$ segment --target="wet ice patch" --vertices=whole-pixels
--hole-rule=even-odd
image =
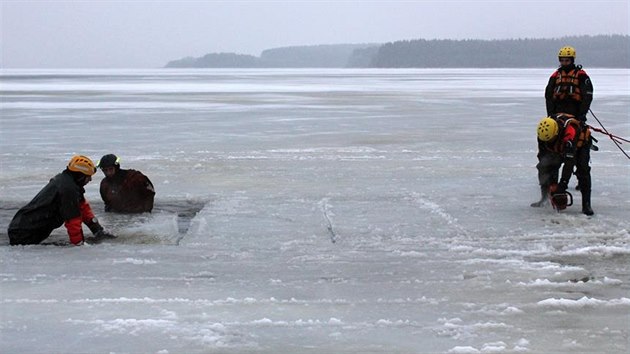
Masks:
[[[120,225],[116,232],[118,237],[117,242],[131,244],[175,244],[179,236],[177,221],[177,215],[173,214],[162,213],[132,220],[126,225]]]
[[[479,334],[489,330],[508,329],[512,326],[502,322],[489,321],[485,322],[480,322],[469,324],[465,323],[461,318],[454,318],[448,319],[442,318],[438,321],[443,324],[436,331],[440,336],[449,337],[456,339],[465,339],[477,337]]]
[[[65,321],[67,323],[78,325],[84,328],[90,328],[88,334],[95,337],[107,337],[113,334],[129,337],[154,336],[180,340],[178,341],[190,342],[210,348],[214,347],[218,348],[237,347],[252,347],[256,346],[254,342],[245,339],[244,335],[237,332],[232,332],[221,323],[214,323],[210,322],[206,323],[188,322],[181,320],[169,318],[170,319],[149,318],[145,319],[129,318],[119,318],[108,320],[80,320],[71,318]]]
[[[176,201],[163,201],[157,202],[152,213],[131,214],[105,213],[100,219],[105,228],[118,237],[113,240],[108,240],[107,243],[120,244],[154,244],[177,245],[189,230],[192,221],[205,204],[203,201],[175,200]]]

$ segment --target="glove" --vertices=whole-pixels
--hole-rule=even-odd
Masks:
[[[112,239],[116,238],[116,236],[108,232],[103,229],[101,229],[101,230],[94,234],[95,238],[100,239]]]
[[[92,233],[92,234],[96,235],[98,232],[103,230],[103,228],[99,223],[95,216],[94,218],[86,222],[86,224]]]
[[[567,141],[564,146],[564,158],[567,159],[573,159],[575,156],[575,146],[572,141]]]
[[[102,229],[101,230],[95,233],[94,236],[85,238],[85,242],[89,244],[98,244],[102,242],[106,239],[114,239],[117,237]]]

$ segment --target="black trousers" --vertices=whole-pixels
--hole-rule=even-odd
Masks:
[[[542,189],[547,190],[550,185],[558,182],[561,167],[564,162],[564,158],[561,154],[549,151],[543,149],[539,149],[538,158],[539,161],[537,165],[539,183]],[[591,192],[590,156],[590,151],[591,141],[577,149],[575,157],[575,172],[582,194]]]
[[[50,229],[46,229],[26,230],[15,230],[9,229],[8,233],[10,245],[27,245],[38,244],[48,238],[54,229]]]

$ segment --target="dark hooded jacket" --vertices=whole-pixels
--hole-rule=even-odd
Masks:
[[[79,244],[83,242],[84,236],[81,228],[82,222],[86,223],[90,229],[94,228],[93,233],[100,228],[89,205],[84,196],[85,190],[77,181],[74,171],[65,170],[51,179],[47,185],[25,206],[18,211],[9,225],[8,232],[11,245],[28,244],[37,244],[48,238],[53,230],[65,224],[70,238],[70,243]]]
[[[155,191],[152,183],[145,175],[138,171],[131,169],[118,169],[112,177],[107,177],[102,180],[100,186],[100,193],[105,205],[105,211],[109,212],[128,213],[136,213],[151,212],[153,208]]]

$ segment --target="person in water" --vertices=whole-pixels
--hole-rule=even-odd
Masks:
[[[154,187],[149,178],[139,171],[131,169],[122,169],[120,166],[120,160],[115,154],[107,154],[102,157],[97,165],[103,172],[105,176],[100,185],[100,194],[105,206],[105,212],[128,213],[138,213],[151,212],[153,208],[155,192]]]

